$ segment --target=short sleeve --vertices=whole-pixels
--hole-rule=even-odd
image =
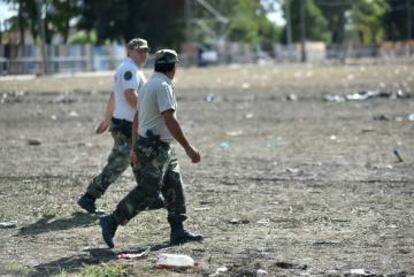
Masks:
[[[141,79],[136,69],[130,67],[126,67],[125,70],[121,71],[121,77],[120,75],[121,82],[121,86],[123,91],[130,89],[138,90],[141,80]]]
[[[176,99],[174,94],[173,89],[170,85],[166,83],[162,83],[156,91],[157,96],[157,100],[158,106],[160,113],[172,109],[172,110],[176,110]]]

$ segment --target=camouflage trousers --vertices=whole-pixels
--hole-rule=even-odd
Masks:
[[[87,189],[87,193],[88,193],[96,198],[100,198],[105,192],[108,188],[127,168],[130,164],[137,181],[139,178],[139,167],[132,165],[130,160],[131,138],[127,136],[120,131],[111,129],[111,133],[114,140],[114,145],[110,154],[107,160],[107,162],[101,173],[92,179]]]
[[[164,142],[152,140],[140,137],[136,145],[135,149],[141,164],[140,175],[140,179],[137,186],[118,204],[116,209],[112,215],[118,223],[124,225],[132,218],[145,209],[158,200],[161,192],[164,199],[164,205],[168,212],[168,222],[173,223],[182,222],[187,219],[186,214],[185,200],[179,166],[176,154],[175,146]]]

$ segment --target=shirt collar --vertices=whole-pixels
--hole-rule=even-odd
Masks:
[[[128,57],[126,57],[125,61],[132,64],[137,67],[138,67],[140,66],[136,63],[135,62],[132,58]]]
[[[154,72],[153,76],[154,78],[158,78],[162,80],[167,82],[169,84],[173,86],[174,86],[174,85],[171,79],[164,74],[159,72]]]

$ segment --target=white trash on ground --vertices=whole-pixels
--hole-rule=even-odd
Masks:
[[[174,268],[187,268],[194,267],[195,263],[193,259],[189,256],[180,254],[171,254],[163,253],[158,256],[158,259],[156,265],[159,268],[165,268],[169,269]]]

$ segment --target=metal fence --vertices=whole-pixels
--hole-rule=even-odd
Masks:
[[[89,71],[102,71],[113,70],[125,58],[125,48],[121,45],[114,44],[105,46],[85,45],[53,45],[47,46],[47,73],[71,73]],[[208,61],[208,63],[200,63],[200,47],[196,45],[187,45],[183,48],[180,59],[182,65],[187,66],[206,64],[257,63],[263,61],[281,63],[301,61],[301,48],[299,44],[293,44],[289,46],[274,44],[273,53],[262,52],[259,47],[253,48],[247,44],[241,43],[228,43],[219,47],[209,49],[209,57],[217,57],[217,61]],[[414,42],[394,43],[385,43],[381,45],[360,46],[326,45],[322,43],[310,42],[306,44],[307,61],[311,63],[326,62],[345,62],[350,60],[371,59],[376,61],[411,60],[414,52]],[[0,45],[0,75],[19,74],[40,74],[42,70],[42,63],[40,47],[33,45],[26,45],[22,47],[15,45]],[[146,66],[151,66],[154,58],[150,55]],[[210,52],[215,50],[216,54]]]

